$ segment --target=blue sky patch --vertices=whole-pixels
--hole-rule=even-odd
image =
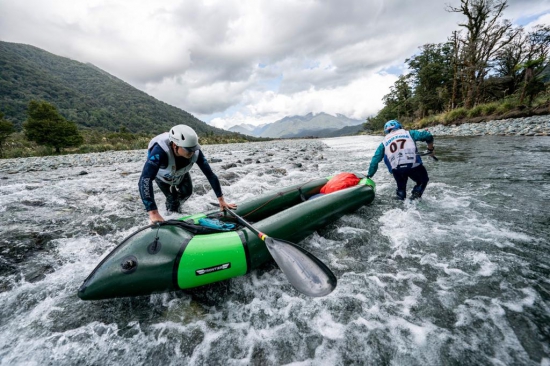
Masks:
[[[531,23],[535,21],[542,16],[550,13],[550,10],[541,13],[525,17],[521,17],[517,19],[514,23],[521,26],[524,26]]]

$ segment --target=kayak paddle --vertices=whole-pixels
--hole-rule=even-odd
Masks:
[[[253,226],[233,211],[227,208],[225,209],[243,225],[249,229],[265,242],[267,248],[273,258],[294,288],[305,295],[313,297],[321,297],[329,294],[335,289],[337,282],[336,277],[328,267],[311,253],[293,243],[284,240],[272,238],[254,228]]]
[[[439,159],[433,154],[433,150],[432,152],[428,151],[426,151],[422,153],[417,153],[417,155],[421,156],[425,156],[427,155],[432,157],[435,161],[439,161]]]

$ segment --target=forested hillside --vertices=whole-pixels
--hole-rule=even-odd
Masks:
[[[13,123],[18,130],[27,117],[26,112],[30,100],[43,100],[56,106],[61,114],[68,120],[76,122],[79,126],[108,131],[116,131],[123,127],[134,133],[141,132],[153,134],[165,131],[175,124],[186,124],[194,128],[200,135],[215,134],[229,134],[227,131],[211,127],[185,111],[162,102],[133,87],[125,82],[90,64],[86,64],[52,54],[33,46],[4,42],[0,42],[0,110],[5,114],[5,118]]]

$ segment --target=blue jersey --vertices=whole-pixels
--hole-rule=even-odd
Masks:
[[[161,148],[158,144],[155,144],[148,153],[148,157],[141,174],[138,184],[141,198],[147,211],[157,210],[157,206],[154,198],[153,185],[153,181],[156,177],[159,170],[168,166],[169,158],[168,153]],[[196,163],[208,180],[217,197],[221,197],[223,195],[218,177],[213,172],[207,160],[201,150],[194,153],[199,154]],[[181,169],[191,163],[190,159],[182,157],[176,157],[176,161],[177,169]]]

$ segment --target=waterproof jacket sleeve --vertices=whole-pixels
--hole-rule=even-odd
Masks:
[[[138,184],[140,195],[146,211],[158,210],[154,197],[153,181],[157,175],[160,168],[168,166],[168,155],[159,145],[155,144],[148,153],[147,160],[143,168]]]
[[[199,150],[199,155],[196,163],[199,167],[208,180],[217,197],[223,196],[221,186],[218,177],[213,172],[206,158],[201,150]]]
[[[427,143],[431,143],[435,140],[434,139],[433,135],[428,131],[426,131],[410,130],[409,132],[414,141],[423,141]]]
[[[378,164],[383,160],[384,156],[384,145],[381,143],[378,147],[374,155],[371,160],[367,175],[371,177],[375,174],[378,168]]]

